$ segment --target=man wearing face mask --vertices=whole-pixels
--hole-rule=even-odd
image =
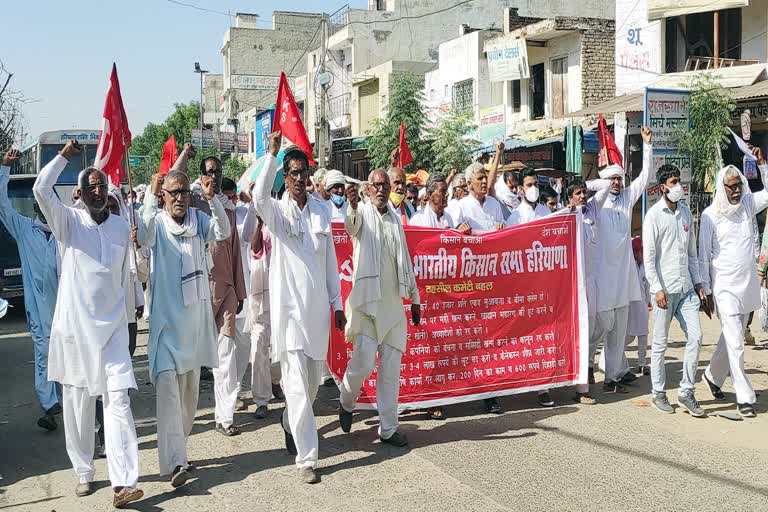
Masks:
[[[390,203],[394,210],[400,214],[402,224],[406,225],[415,212],[415,210],[411,204],[406,201],[406,177],[404,172],[401,168],[392,166],[389,170],[388,174],[390,181],[391,190],[389,198]]]
[[[708,297],[708,304],[716,306],[721,325],[721,333],[717,346],[703,377],[716,400],[724,400],[725,396],[721,388],[729,373],[736,393],[739,414],[743,417],[754,417],[756,396],[744,368],[745,325],[749,314],[761,307],[760,290],[753,247],[754,227],[753,218],[768,206],[768,190],[751,193],[746,180],[740,171],[733,165],[720,170],[716,182],[716,189],[713,203],[702,214],[700,227],[699,258],[702,285]],[[759,148],[754,149],[764,186],[768,183],[768,167]]]
[[[702,340],[702,333],[699,316],[701,301],[706,299],[699,271],[693,217],[687,205],[681,201],[683,194],[679,169],[670,165],[663,165],[657,170],[656,177],[664,197],[648,210],[643,225],[643,260],[653,304],[653,336],[651,361],[652,405],[662,413],[674,413],[666,395],[665,357],[671,320],[676,317],[687,338],[678,401],[685,411],[695,417],[702,417],[706,415],[694,397],[695,379]]]
[[[520,204],[509,216],[506,221],[506,226],[509,227],[527,223],[537,219],[545,217],[552,213],[548,208],[538,202],[540,193],[538,185],[538,177],[535,171],[528,169],[523,174],[523,181],[520,193],[521,198]]]
[[[188,175],[179,171],[172,171],[165,175],[157,174],[152,177],[151,192],[146,194],[139,216],[138,242],[151,250],[152,271],[150,279],[154,299],[151,304],[147,353],[150,378],[156,389],[156,408],[160,475],[169,476],[174,489],[185,483],[189,477],[186,441],[193,426],[199,398],[199,376],[201,367],[216,367],[217,361],[216,327],[213,314],[205,243],[226,240],[232,228],[220,200],[213,194],[213,178],[201,177],[202,192],[210,204],[211,216],[189,206],[191,193]]]
[[[600,171],[600,177],[611,181],[610,194],[601,211],[599,222],[599,263],[597,275],[597,305],[599,333],[597,339],[605,338],[605,357],[606,361],[604,391],[612,393],[622,393],[627,391],[622,385],[637,379],[629,370],[628,362],[624,354],[627,331],[629,304],[632,300],[641,300],[640,289],[631,246],[631,233],[632,213],[634,206],[646,190],[650,175],[652,145],[652,135],[650,129],[644,127],[640,130],[643,141],[643,164],[641,172],[628,188],[624,187],[625,171],[617,165],[611,165]]]
[[[59,427],[54,416],[61,413],[60,392],[55,382],[48,379],[48,347],[58,288],[57,255],[57,246],[56,241],[38,204],[34,203],[35,219],[31,219],[17,212],[9,200],[7,190],[10,179],[10,167],[22,156],[18,150],[9,150],[4,154],[0,168],[0,221],[15,240],[17,244],[22,266],[22,277],[24,292],[24,302],[30,335],[33,341],[35,380],[35,392],[43,414],[37,421],[38,426],[50,431]]]
[[[328,170],[325,176],[324,183],[326,188],[330,193],[330,202],[331,220],[334,222],[342,222],[346,219],[348,210],[348,203],[345,196],[346,179],[340,171],[336,170]]]
[[[83,170],[78,178],[84,210],[65,206],[54,192],[54,185],[70,159],[80,154],[81,146],[71,139],[52,161],[41,170],[33,187],[33,192],[59,244],[61,267],[57,304],[52,324],[49,351],[49,378],[62,384],[65,433],[67,451],[79,481],[76,492],[79,497],[92,493],[95,468],[93,464],[95,407],[97,396],[103,396],[107,461],[113,493],[113,506],[118,507],[141,498],[144,493],[136,487],[139,475],[138,446],[128,390],[137,388],[129,352],[125,294],[130,282],[129,250],[130,230],[128,221],[107,211],[108,181],[104,172],[92,167]]]

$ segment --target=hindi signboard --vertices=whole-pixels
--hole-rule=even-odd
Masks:
[[[233,132],[226,132],[220,131],[218,134],[220,147],[223,152],[229,153],[237,142],[238,152],[247,152],[249,148],[249,141],[247,133],[238,133],[237,135]],[[197,145],[201,144],[203,148],[207,148],[216,147],[215,131],[211,130],[203,130],[202,135],[202,144],[201,141],[201,133],[199,129],[192,129],[191,134],[191,142]]]
[[[259,90],[277,90],[279,83],[279,76],[250,75],[232,74],[230,77],[230,87],[234,89]]]
[[[479,115],[480,121],[477,131],[477,137],[481,143],[487,146],[496,144],[505,140],[506,136],[506,128],[505,115],[506,109],[504,105],[497,106],[480,109]]]
[[[417,327],[410,323],[410,304],[402,306],[408,321],[407,344],[401,363],[399,405],[400,409],[416,409],[583,383],[587,380],[588,324],[580,241],[580,222],[575,215],[563,215],[540,220],[519,226],[478,236],[464,236],[455,231],[405,226],[405,234],[421,298],[422,321]],[[352,288],[352,239],[340,224],[334,224],[333,233],[344,303]],[[352,345],[341,331],[332,329],[328,365],[336,377],[342,377],[352,352]],[[362,408],[375,407],[375,372],[365,382],[357,405]]]
[[[488,60],[489,78],[491,82],[526,79],[530,77],[528,62],[527,47],[526,40],[521,38],[515,38],[511,36],[502,36],[486,42],[484,48]]]

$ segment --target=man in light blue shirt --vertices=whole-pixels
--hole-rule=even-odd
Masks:
[[[18,160],[21,155],[18,150],[10,150],[4,155],[0,169],[0,220],[17,243],[21,261],[25,308],[34,350],[35,386],[36,395],[44,414],[37,422],[38,426],[50,431],[58,427],[54,414],[61,413],[60,392],[55,382],[48,380],[48,349],[51,325],[55,307],[58,287],[57,253],[56,242],[36,202],[34,206],[37,217],[32,219],[20,214],[15,210],[8,197],[8,184],[10,180],[10,166]]]
[[[678,401],[685,411],[696,417],[707,416],[694,397],[694,385],[702,339],[699,311],[701,300],[706,300],[700,277],[692,215],[688,207],[680,201],[683,194],[679,169],[671,165],[662,165],[656,174],[663,196],[647,213],[643,226],[643,241],[644,263],[653,303],[653,336],[651,362],[652,405],[662,413],[674,413],[665,393],[665,353],[667,346],[669,329],[672,319],[676,318],[687,337]]]

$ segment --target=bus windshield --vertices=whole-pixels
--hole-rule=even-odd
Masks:
[[[84,144],[80,158],[72,159],[63,170],[57,183],[60,184],[76,184],[78,176],[81,170],[88,166],[93,164],[96,152],[97,145],[93,144]],[[63,148],[65,144],[42,144],[40,154],[41,154],[40,169],[48,164]]]

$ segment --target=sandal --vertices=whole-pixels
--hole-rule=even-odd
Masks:
[[[435,407],[427,409],[427,412],[429,419],[436,420],[445,420],[446,418],[444,410],[442,407]]]
[[[215,431],[227,437],[238,436],[240,433],[239,429],[235,425],[231,425],[225,428],[220,424],[216,424]]]
[[[143,491],[135,487],[124,487],[118,492],[114,492],[113,497],[113,508],[119,508],[131,502],[136,501],[141,499],[144,495]]]

